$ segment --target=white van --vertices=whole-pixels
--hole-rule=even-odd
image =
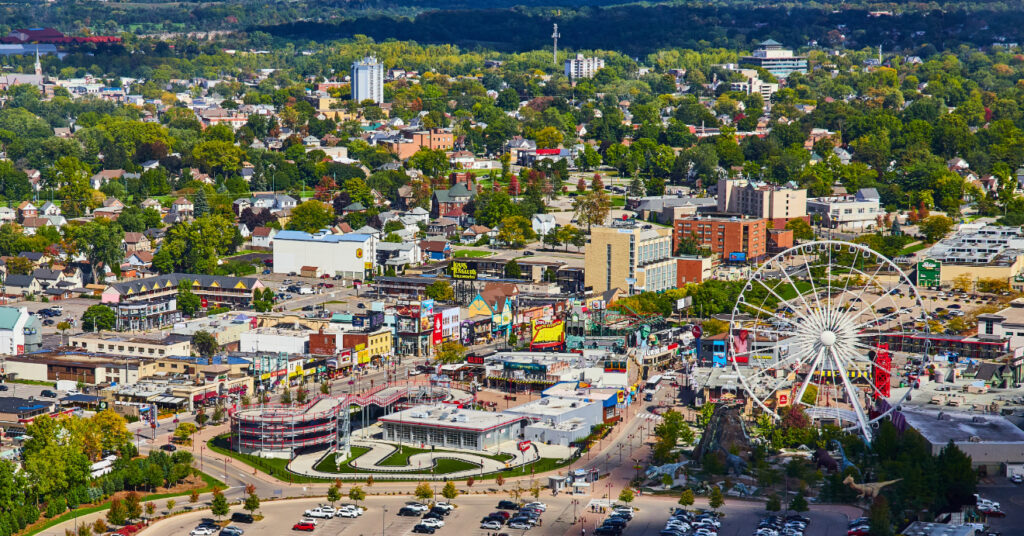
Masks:
[[[299,294],[302,295],[310,295],[314,294],[314,289],[308,286],[304,286],[299,289]]]

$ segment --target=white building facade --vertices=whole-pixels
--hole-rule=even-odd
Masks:
[[[384,81],[384,67],[373,57],[367,57],[352,64],[351,79],[352,99],[359,104],[367,99],[379,104],[384,101],[383,87]]]
[[[376,265],[376,240],[372,235],[356,233],[337,235],[321,231],[315,234],[311,234],[299,231],[281,231],[274,238],[273,247],[274,269],[275,273],[301,272],[304,267],[316,267],[320,273],[358,279],[363,278],[367,272],[372,271]]]
[[[859,196],[846,195],[840,196],[814,198],[807,200],[807,214],[812,215],[820,215],[820,225],[841,231],[855,232],[871,230],[877,227],[879,216],[883,215],[879,200]]]
[[[572,79],[587,78],[591,78],[595,75],[597,71],[605,67],[605,62],[603,59],[594,57],[590,58],[585,57],[581,54],[577,54],[575,58],[565,60],[564,69],[564,74]]]

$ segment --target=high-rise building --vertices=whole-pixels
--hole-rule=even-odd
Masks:
[[[384,74],[383,65],[377,62],[375,57],[366,57],[361,60],[354,62],[352,66],[351,81],[352,97],[354,101],[359,102],[370,100],[378,104],[383,102],[384,98],[383,90]]]
[[[575,58],[565,60],[564,67],[564,72],[566,76],[574,79],[587,78],[591,78],[601,69],[605,67],[605,63],[603,59],[599,58],[586,58],[581,54],[577,54]]]
[[[743,179],[720,179],[718,183],[717,210],[721,213],[734,213],[772,220],[774,228],[783,229],[790,220],[799,218],[807,220],[807,202],[806,189],[775,185]]]
[[[779,79],[788,77],[792,72],[806,73],[808,68],[807,56],[795,56],[792,50],[783,48],[782,44],[770,39],[761,43],[751,56],[745,56],[740,59],[740,64],[751,64],[764,69]]]
[[[676,263],[672,256],[672,229],[646,223],[622,222],[609,227],[594,227],[585,250],[585,286],[598,294],[616,288],[630,294],[645,291],[661,291],[676,287]]]

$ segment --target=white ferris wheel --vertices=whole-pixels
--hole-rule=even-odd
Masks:
[[[779,253],[759,267],[747,280],[733,309],[727,343],[729,360],[750,400],[773,418],[779,419],[785,406],[800,405],[810,419],[861,433],[870,442],[873,426],[911,397],[912,384],[893,382],[893,358],[887,345],[928,331],[925,309],[913,283],[895,263],[865,245],[829,240],[801,244]],[[912,344],[902,344],[902,350],[911,350],[908,361],[923,369],[929,359],[927,338],[917,337]],[[880,398],[887,402],[874,411],[867,409]]]

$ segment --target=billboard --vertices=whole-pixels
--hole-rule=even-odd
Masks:
[[[458,280],[476,280],[478,276],[476,268],[471,268],[467,262],[463,261],[453,261],[451,264],[451,278]]]
[[[917,263],[916,276],[916,282],[918,286],[925,287],[941,286],[941,261],[934,259],[926,259]]]
[[[436,346],[442,342],[443,334],[443,326],[442,313],[436,313],[433,317],[432,344]]]
[[[430,299],[421,301],[420,312],[420,332],[431,330],[434,317],[434,300]]]
[[[731,252],[728,256],[728,262],[746,262],[747,256],[745,252]]]
[[[888,343],[880,343],[876,352],[875,365],[872,369],[874,374],[873,382],[875,386],[874,398],[878,399],[879,395],[886,397],[890,396],[891,376],[891,355],[888,348]]]
[[[532,335],[530,348],[550,348],[564,345],[565,341],[565,326],[563,321],[558,320],[548,323],[542,321],[532,320]]]

